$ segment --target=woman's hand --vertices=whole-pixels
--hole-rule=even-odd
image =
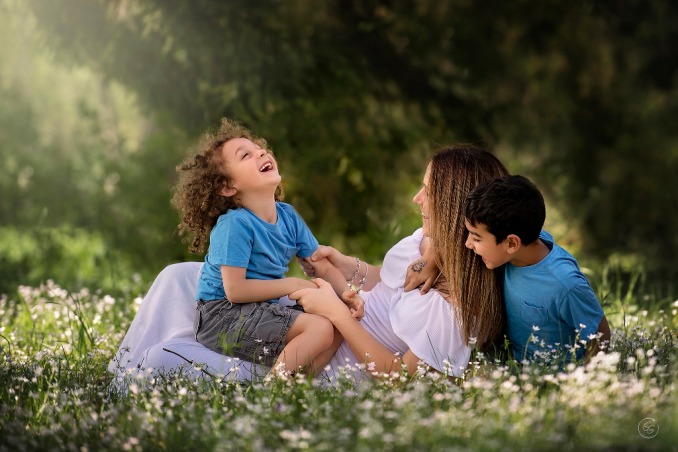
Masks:
[[[307,277],[315,277],[316,275],[311,263],[320,261],[324,258],[327,258],[331,264],[339,270],[347,281],[351,279],[355,273],[356,267],[356,263],[355,258],[344,255],[332,247],[320,245],[310,258],[303,259],[297,256],[297,260],[301,267]]]
[[[292,277],[288,278],[283,278],[285,279],[289,279],[295,286],[294,290],[291,292],[297,291],[303,289],[315,289],[317,286],[312,283],[314,282],[301,278]]]
[[[348,306],[351,313],[353,317],[360,321],[365,315],[364,302],[363,298],[358,295],[355,291],[351,290],[345,290],[342,295],[342,301]]]
[[[289,295],[290,300],[297,300],[297,303],[303,307],[305,312],[322,316],[327,318],[331,321],[338,316],[343,315],[351,316],[349,309],[337,296],[331,285],[322,279],[315,279],[311,281],[316,284],[317,288],[313,289],[301,289]]]
[[[423,284],[423,286],[420,292],[422,295],[428,292],[435,282],[440,272],[440,271],[433,258],[425,254],[424,256],[410,265],[407,270],[407,273],[404,285],[404,291],[409,292]]]

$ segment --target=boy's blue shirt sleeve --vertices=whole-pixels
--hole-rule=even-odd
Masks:
[[[589,335],[595,334],[604,315],[604,312],[590,286],[588,281],[581,281],[570,289],[561,302],[559,309],[559,313],[564,322],[573,327],[579,330],[579,336],[580,340],[589,341]],[[584,328],[579,326],[583,324]]]
[[[246,224],[243,220],[236,215],[229,215],[217,225],[212,235],[209,252],[209,261],[214,265],[223,265],[244,268],[248,267],[253,246],[253,231]]]
[[[292,209],[297,226],[297,231],[296,244],[299,248],[298,256],[302,258],[310,257],[317,249],[319,245],[318,241],[316,239],[304,221],[295,209]]]

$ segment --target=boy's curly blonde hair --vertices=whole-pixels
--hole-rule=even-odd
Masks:
[[[232,197],[225,197],[219,193],[223,187],[231,188],[232,178],[225,172],[222,150],[224,144],[231,139],[245,138],[267,150],[267,143],[264,139],[254,136],[251,131],[237,121],[222,118],[220,128],[215,132],[206,132],[195,147],[191,148],[191,153],[177,169],[180,173],[179,181],[175,188],[172,204],[180,213],[181,221],[178,227],[179,235],[189,234],[186,240],[190,242],[189,251],[193,253],[202,252],[207,239],[219,216],[231,209],[241,207],[236,195]],[[282,201],[284,195],[281,181],[275,192],[275,201]]]

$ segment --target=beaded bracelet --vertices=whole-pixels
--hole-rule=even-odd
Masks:
[[[366,262],[366,273],[365,275],[360,282],[360,285],[357,291],[356,290],[356,294],[360,294],[364,285],[367,280],[368,275],[369,271],[369,266]]]
[[[347,281],[347,282],[349,289],[351,289],[354,281],[359,274],[360,268],[360,262],[359,258],[356,258],[357,268],[355,273],[353,277],[350,281]]]

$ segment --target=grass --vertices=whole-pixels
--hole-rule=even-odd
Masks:
[[[299,376],[289,381],[226,382],[220,375],[193,380],[194,368],[162,375],[122,368],[116,377],[105,369],[133,318],[141,299],[132,289],[117,298],[85,289],[70,293],[51,281],[39,287],[21,287],[16,296],[0,298],[0,451],[70,450],[75,451],[114,450],[346,450],[678,450],[678,399],[675,387],[678,375],[678,303],[667,296],[649,299],[632,284],[619,285],[603,274],[588,276],[594,279],[614,331],[609,354],[600,356],[585,367],[570,365],[560,368],[536,364],[487,367],[479,354],[465,376],[453,382],[423,368],[411,379],[397,373],[355,386],[345,372],[330,382]]]

